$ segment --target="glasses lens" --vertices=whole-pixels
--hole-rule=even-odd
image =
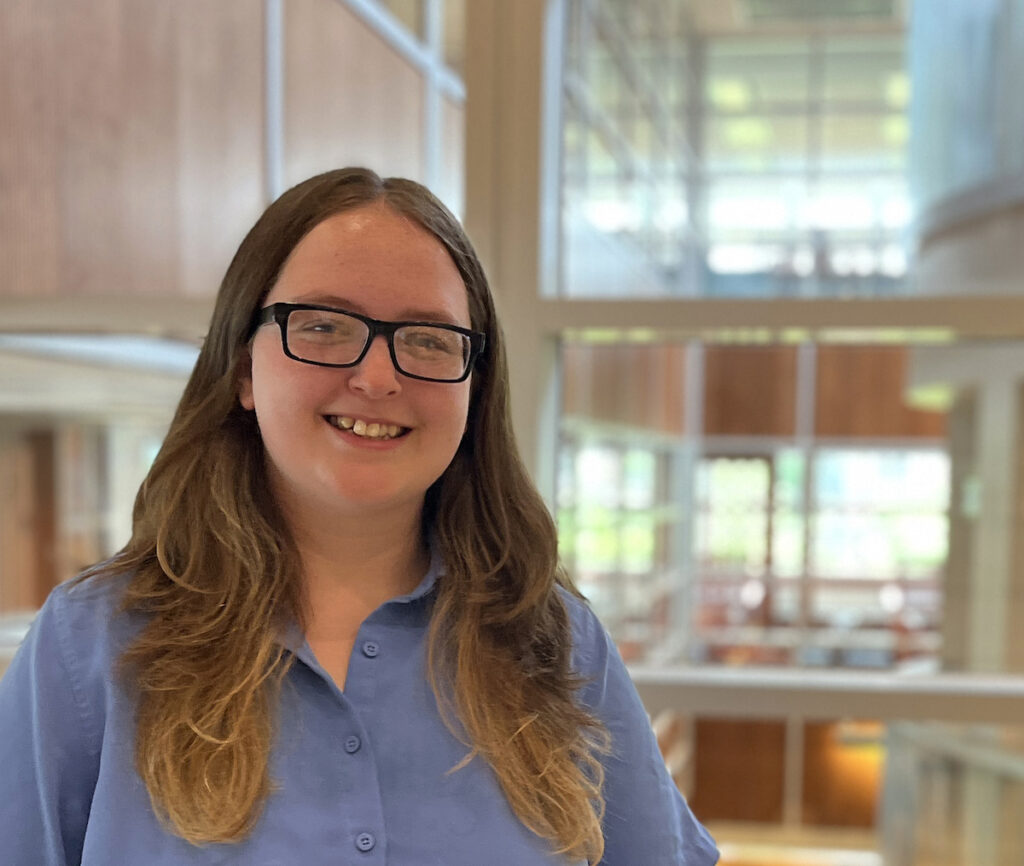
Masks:
[[[470,339],[461,333],[440,327],[415,325],[399,328],[394,334],[394,348],[399,367],[408,374],[439,380],[458,379],[464,374],[470,349]]]
[[[368,328],[362,321],[342,313],[319,310],[300,309],[292,310],[288,318],[287,331],[288,346],[292,354],[304,360],[326,364],[350,364],[358,358],[366,343]]]

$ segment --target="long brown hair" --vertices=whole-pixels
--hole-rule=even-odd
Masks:
[[[366,169],[343,169],[314,177],[289,190],[270,206],[244,239],[222,281],[206,339],[164,443],[135,501],[132,540],[115,558],[90,574],[132,573],[122,605],[146,613],[145,624],[120,661],[138,694],[136,764],[157,813],[173,831],[193,843],[239,841],[252,829],[272,786],[268,770],[280,685],[292,658],[278,642],[283,627],[303,623],[298,555],[267,484],[262,444],[254,415],[240,406],[237,389],[253,318],[292,250],[312,228],[331,215],[374,202],[383,203],[433,234],[447,248],[467,288],[472,327],[486,333],[486,346],[474,369],[467,433],[449,467],[427,493],[423,517],[447,568],[438,586],[428,641],[428,675],[448,727],[468,745],[467,761],[479,755],[492,766],[519,820],[564,853],[596,863],[603,853],[601,782],[607,732],[574,698],[580,683],[570,670],[570,625],[558,585],[573,589],[558,563],[555,527],[518,456],[511,428],[505,352],[490,290],[478,258],[457,220],[428,190],[411,180],[381,178]]]

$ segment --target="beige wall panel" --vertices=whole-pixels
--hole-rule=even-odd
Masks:
[[[465,202],[465,111],[463,106],[442,98],[442,142],[440,158],[440,182],[436,192],[448,207],[460,217],[464,214]]]
[[[0,110],[6,121],[0,132],[0,257],[5,274],[0,293],[27,296],[212,294],[235,245],[263,204],[262,149],[263,58],[262,7],[247,0],[163,2],[159,0],[96,0],[73,2],[18,0],[0,5]]]
[[[202,296],[214,294],[237,246],[267,203],[264,179],[264,91],[263,4],[247,0],[187,0],[174,3],[178,11],[179,127],[179,202],[182,289],[185,294]]]
[[[932,295],[1016,295],[1020,293],[1022,256],[1020,242],[1024,229],[1024,203],[1018,203],[966,219],[920,239],[920,249],[915,259],[914,284],[920,292]]]
[[[57,88],[56,44],[52,37],[57,25],[56,0],[8,0],[0,5],[0,117],[4,118],[0,131],[0,293],[22,295],[52,295],[57,292],[59,265],[59,206],[57,157],[58,108],[55,99],[43,97]]]
[[[1015,530],[1010,541],[1012,562],[1011,584],[1008,592],[1006,634],[1011,637],[1007,640],[1005,667],[1006,672],[1024,673],[1024,641],[1018,639],[1024,628],[1024,386],[1018,386],[1016,443],[1016,464],[1014,468],[1015,513],[1014,518]]]
[[[974,393],[966,390],[959,393],[948,415],[948,443],[951,461],[951,497],[949,513],[949,545],[943,580],[942,649],[942,668],[950,670],[969,670],[971,570],[972,547],[975,519],[965,507],[968,486],[977,481],[976,436],[976,402]]]
[[[422,178],[422,148],[423,78],[347,9],[333,0],[290,0],[285,5],[285,176],[288,186],[324,170],[360,163],[383,174]]]

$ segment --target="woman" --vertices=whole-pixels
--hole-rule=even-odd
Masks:
[[[718,855],[667,776],[641,704],[607,635],[557,565],[555,527],[519,461],[510,428],[504,350],[487,282],[472,247],[454,217],[421,185],[351,168],[317,176],[288,191],[268,209],[244,240],[223,280],[206,340],[163,447],[137,497],[131,541],[118,555],[52,593],[0,687],[0,761],[8,784],[0,805],[3,863],[21,864],[371,864],[460,866],[601,863],[610,866],[706,866]]]

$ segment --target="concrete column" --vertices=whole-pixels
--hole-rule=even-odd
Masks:
[[[475,0],[467,5],[465,77],[467,91],[466,112],[466,227],[483,261],[495,293],[506,336],[510,365],[514,427],[523,457],[548,501],[553,499],[555,474],[555,433],[559,407],[557,342],[543,332],[537,305],[541,292],[557,279],[559,106],[560,102],[559,25],[564,9],[560,0]]]
[[[1007,672],[1024,670],[1021,650],[1015,647],[1013,626],[1024,622],[1024,577],[1018,541],[1024,521],[1021,479],[1024,475],[1024,442],[1022,436],[1024,349],[1014,344],[919,351],[915,352],[911,383],[937,382],[958,393],[951,406],[949,430],[952,459],[953,498],[950,510],[950,554],[947,564],[944,622],[944,664],[957,669],[981,672]],[[966,766],[964,772],[958,862],[981,866],[1000,866],[1000,817],[1005,781],[989,769]]]
[[[1020,389],[1015,381],[1001,378],[980,383],[977,388],[976,424],[975,435],[979,512],[973,527],[969,582],[967,657],[969,669],[980,671],[1001,671],[1006,669],[1008,641],[1007,625],[1014,574],[1014,558],[1016,539],[1019,529],[1015,522],[1018,491],[1016,472],[1020,443],[1018,394]]]
[[[994,343],[987,346],[960,345],[949,348],[918,348],[912,353],[908,381],[910,391],[940,388],[957,397],[949,399],[950,417],[948,432],[953,463],[953,500],[950,505],[950,556],[948,561],[945,624],[948,639],[943,660],[947,666],[961,670],[997,672],[1024,670],[1011,641],[1011,624],[1024,616],[1024,582],[1018,541],[1024,522],[1021,479],[1024,475],[1024,443],[1021,420],[1024,373],[1024,346],[1014,343]]]

